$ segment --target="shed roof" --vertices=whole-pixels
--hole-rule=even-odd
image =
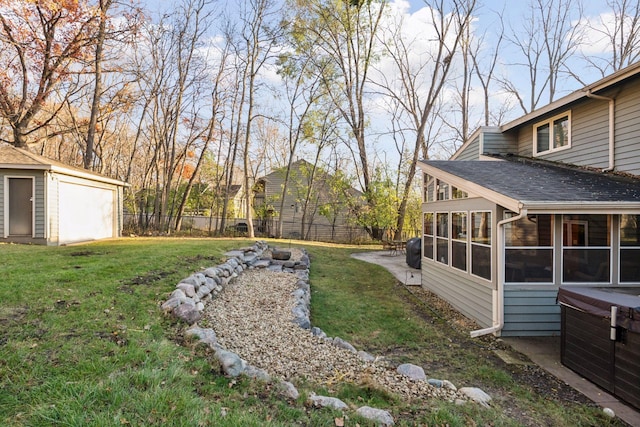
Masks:
[[[510,209],[516,211],[522,208],[538,210],[569,210],[640,209],[640,179],[632,177],[601,173],[574,167],[570,167],[518,158],[513,161],[423,161],[423,168],[426,172],[468,192],[484,197]]]
[[[95,181],[124,186],[128,185],[125,182],[110,178],[91,171],[67,165],[61,162],[36,154],[24,149],[18,148],[6,143],[0,143],[0,169],[44,170],[52,171],[67,175],[79,177]]]

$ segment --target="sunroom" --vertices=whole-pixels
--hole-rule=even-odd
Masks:
[[[638,180],[532,161],[426,161],[421,164],[424,173],[423,236],[422,284],[448,301],[461,312],[477,321],[481,327],[474,335],[493,333],[505,336],[556,335],[560,330],[560,308],[556,301],[559,285],[602,286],[637,286],[640,282],[640,184]]]

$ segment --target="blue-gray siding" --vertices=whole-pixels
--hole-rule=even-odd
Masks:
[[[436,294],[448,302],[456,309],[466,316],[477,321],[481,327],[490,327],[492,324],[492,290],[489,283],[483,285],[479,280],[473,279],[470,275],[457,272],[450,268],[441,266],[442,264],[423,258],[422,261],[422,286]]]
[[[510,139],[507,135],[499,132],[494,132],[488,131],[483,133],[483,149],[481,154],[501,154],[514,153],[516,149],[516,143]]]
[[[501,336],[546,336],[559,335],[560,331],[560,306],[556,303],[557,289],[510,289],[506,286],[504,292],[504,326]]]
[[[551,153],[539,155],[540,159],[605,169],[609,164],[609,102],[605,100],[588,98],[549,114],[553,116],[571,110],[571,148]],[[618,90],[603,94],[615,98],[615,170],[640,175],[640,157],[638,153],[640,149],[640,81],[628,83],[622,91]],[[533,156],[533,126],[546,118],[525,124],[519,129],[517,140],[517,154],[524,156]]]
[[[474,140],[469,143],[463,151],[458,154],[457,160],[478,160],[479,155],[480,145],[479,138],[475,138]]]

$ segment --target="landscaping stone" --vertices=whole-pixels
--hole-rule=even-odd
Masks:
[[[462,394],[467,397],[471,400],[485,407],[489,407],[489,402],[493,399],[489,395],[479,388],[475,387],[464,387],[457,390]]]
[[[290,382],[282,380],[278,384],[278,389],[281,395],[289,399],[295,400],[299,398],[299,393],[296,387]]]
[[[422,367],[416,365],[410,364],[402,364],[397,367],[397,372],[402,375],[406,376],[414,381],[426,381],[426,376]]]
[[[339,410],[343,410],[348,409],[348,405],[341,400],[337,398],[332,397],[322,396],[311,394],[310,399],[314,406],[321,407],[329,407],[333,409]]]
[[[291,257],[291,253],[290,251],[278,250],[273,250],[272,253],[272,258],[275,260],[289,260]]]
[[[217,359],[220,363],[222,369],[225,374],[231,377],[236,377],[243,373],[245,369],[246,365],[244,361],[236,354],[232,352],[220,348],[216,350],[215,355]]]
[[[179,319],[185,322],[190,325],[195,324],[201,317],[201,312],[197,309],[195,305],[185,304],[181,304],[173,309],[173,314]]]
[[[361,416],[377,423],[383,426],[393,426],[395,423],[393,418],[388,411],[370,407],[368,406],[364,406],[357,409],[356,413]]]
[[[354,353],[358,353],[354,346],[339,337],[335,337],[333,340],[333,344],[338,347],[341,348],[348,350]]]

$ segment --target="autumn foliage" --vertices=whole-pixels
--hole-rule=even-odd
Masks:
[[[92,50],[92,42],[99,20],[99,9],[85,1],[73,0],[0,0],[0,114],[9,124],[13,134],[10,142],[17,146],[25,146],[29,135],[48,122],[46,117],[34,125],[33,120],[50,98],[53,92],[60,84],[71,76],[82,72]]]

